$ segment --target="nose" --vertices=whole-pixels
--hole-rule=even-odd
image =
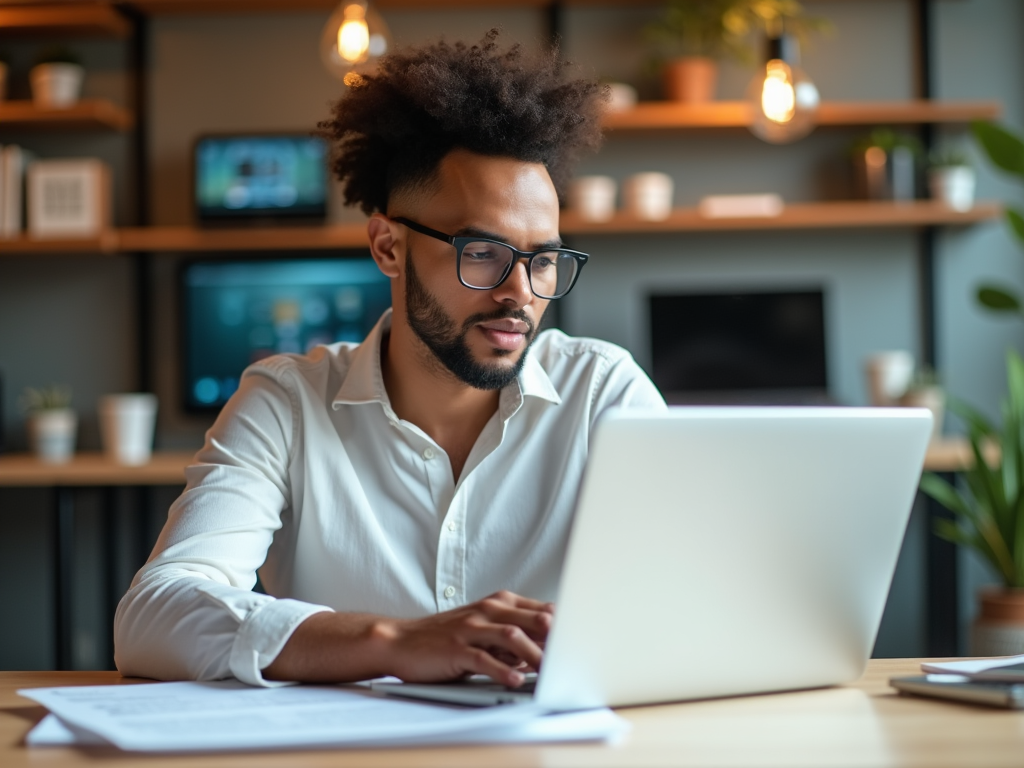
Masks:
[[[532,302],[534,297],[530,284],[528,272],[528,259],[520,258],[513,266],[511,272],[502,284],[495,288],[492,294],[496,301],[515,307],[522,307]]]

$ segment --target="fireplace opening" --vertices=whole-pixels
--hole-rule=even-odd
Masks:
[[[822,289],[778,292],[744,292],[655,295],[649,296],[652,379],[670,404],[822,404],[830,402],[828,395],[824,314],[824,295]]]

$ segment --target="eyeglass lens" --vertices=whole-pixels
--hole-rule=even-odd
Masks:
[[[493,242],[470,242],[464,246],[460,261],[460,273],[464,282],[470,286],[485,289],[492,288],[500,282],[517,255],[509,248]],[[538,254],[532,259],[530,273],[531,287],[534,293],[543,298],[559,297],[572,286],[578,267],[577,261],[571,254],[559,251],[551,251]]]

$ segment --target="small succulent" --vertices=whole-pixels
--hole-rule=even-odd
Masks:
[[[72,389],[65,385],[52,384],[45,387],[36,388],[30,387],[25,388],[19,402],[23,410],[30,413],[34,412],[63,409],[69,407],[72,399]]]
[[[946,146],[934,150],[929,156],[929,165],[933,168],[945,168],[971,166],[971,162],[967,153],[958,147],[950,146]]]

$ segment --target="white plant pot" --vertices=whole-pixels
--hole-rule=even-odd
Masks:
[[[35,66],[30,72],[30,79],[34,104],[44,108],[65,108],[73,106],[79,99],[85,70],[80,65],[68,63],[48,63]]]
[[[157,407],[157,396],[146,393],[107,395],[100,399],[99,413],[102,443],[105,451],[111,459],[117,463],[127,465],[139,465],[147,463],[150,459],[153,445]]]
[[[631,215],[641,220],[656,221],[667,219],[672,211],[674,184],[671,176],[658,172],[646,172],[633,175],[626,179],[623,189],[624,209]]]
[[[49,463],[64,463],[69,461],[74,453],[78,422],[76,413],[70,408],[37,411],[29,415],[28,421],[29,439],[31,447],[40,460]]]
[[[935,200],[941,202],[958,211],[968,211],[973,207],[976,181],[974,169],[968,166],[952,166],[932,169],[929,174],[929,181],[931,197]]]

